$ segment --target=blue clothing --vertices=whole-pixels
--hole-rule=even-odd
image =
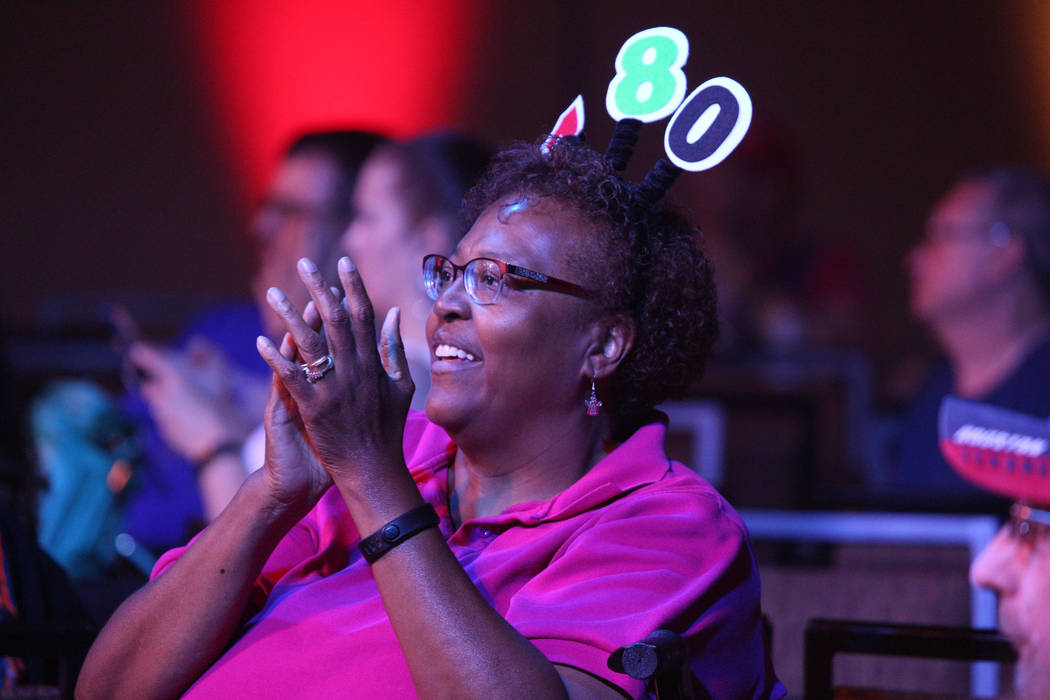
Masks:
[[[124,509],[124,530],[143,546],[156,554],[183,543],[204,524],[202,507],[195,473],[192,465],[171,450],[160,436],[146,403],[139,394],[127,394],[121,402],[123,411],[139,426],[144,459],[135,472],[135,482]],[[176,347],[182,347],[193,337],[202,337],[223,351],[231,364],[261,377],[269,376],[270,368],[256,351],[255,339],[264,332],[257,308],[248,302],[236,302],[214,307],[194,319],[176,342]]]
[[[893,488],[904,494],[931,498],[935,502],[955,501],[996,503],[1000,500],[966,481],[947,464],[939,449],[938,415],[942,398],[954,392],[955,374],[946,360],[941,359],[931,370],[903,415],[899,440],[899,452],[893,466]],[[1038,342],[1013,372],[992,390],[974,400],[1040,417],[1050,417],[1050,334]]]

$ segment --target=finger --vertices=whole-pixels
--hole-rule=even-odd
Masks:
[[[307,381],[302,369],[298,363],[285,357],[269,338],[258,336],[256,343],[259,354],[270,366],[274,373],[275,379],[287,389],[290,394],[296,395],[303,390]],[[285,339],[282,343],[282,348],[290,349],[285,347],[289,342],[290,334],[286,334]]]
[[[303,320],[316,332],[320,332],[322,325],[322,319],[313,300],[312,300],[307,303],[303,313]]]
[[[400,307],[393,307],[388,313],[384,321],[381,333],[380,352],[384,368],[388,376],[393,382],[397,391],[405,403],[410,403],[415,389],[409,368],[402,338],[400,332]]]
[[[307,362],[314,361],[323,357],[327,354],[327,347],[322,337],[308,325],[285,294],[278,287],[271,287],[267,292],[267,300],[272,309],[283,319],[291,334],[303,360]]]
[[[296,349],[294,341],[290,333],[285,333],[282,339],[282,342],[280,348],[280,354],[290,361],[295,361],[297,349]]]
[[[275,374],[272,381],[272,388],[269,394],[268,398],[266,414],[270,416],[271,424],[276,423],[287,422],[292,415],[292,411],[295,403],[288,390]]]
[[[151,381],[169,379],[176,374],[176,370],[172,362],[162,350],[143,342],[136,342],[130,346],[127,357],[136,368],[140,369],[145,376],[144,381]]]
[[[338,262],[338,271],[346,296],[344,303],[344,309],[348,310],[352,321],[352,331],[358,354],[373,352],[376,347],[376,338],[374,310],[363,284],[359,272],[350,259],[344,256]]]
[[[310,294],[315,310],[325,329],[325,334],[331,354],[338,358],[348,351],[352,351],[353,344],[347,312],[340,302],[338,296],[332,293],[331,288],[326,285],[316,265],[308,257],[298,260],[297,268],[300,276]]]
[[[400,315],[400,307],[393,307],[386,315],[381,331],[381,337],[379,345],[380,359],[387,374],[392,380],[399,381],[408,371],[403,344],[399,331]]]
[[[207,339],[199,335],[193,335],[186,344],[186,355],[191,364],[198,366],[204,366],[210,364],[216,364],[224,362],[225,357],[221,350],[213,343]]]

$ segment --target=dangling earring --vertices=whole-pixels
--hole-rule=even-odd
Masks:
[[[599,416],[599,409],[602,405],[602,403],[597,397],[595,380],[592,376],[590,397],[586,400],[587,408],[587,414],[590,416]]]

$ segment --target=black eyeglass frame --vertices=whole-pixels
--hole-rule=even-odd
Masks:
[[[491,304],[498,300],[503,288],[504,280],[508,274],[523,280],[531,288],[544,289],[582,298],[589,299],[595,297],[593,292],[573,283],[523,267],[492,258],[484,257],[475,258],[462,265],[457,265],[447,257],[439,254],[429,254],[423,257],[422,267],[424,278],[424,283],[428,297],[436,301],[441,291],[432,291],[432,286],[426,283],[426,271],[429,262],[433,260],[436,270],[440,271],[447,266],[452,268],[453,276],[449,283],[454,283],[461,273],[465,274],[467,267],[479,261],[494,263],[500,271],[501,276],[498,290],[491,301],[484,302],[479,300],[471,290],[467,289],[468,293],[473,301],[481,305]]]

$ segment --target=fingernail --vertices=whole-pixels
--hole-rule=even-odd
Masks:
[[[299,269],[306,274],[312,274],[317,272],[318,270],[317,266],[308,258],[303,257],[298,262]]]
[[[266,347],[268,340],[265,336],[259,335],[256,340],[257,349],[262,350],[266,349]]]
[[[340,258],[338,262],[339,268],[343,271],[348,273],[356,270],[356,267],[349,257],[343,256],[345,257]]]
[[[272,287],[267,290],[267,298],[272,302],[279,305],[285,305],[287,302],[287,298],[283,292],[277,287]]]

